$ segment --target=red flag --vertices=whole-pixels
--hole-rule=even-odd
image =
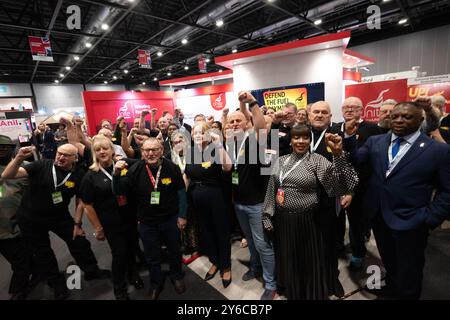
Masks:
[[[150,51],[146,50],[139,49],[138,52],[138,61],[141,69],[142,68],[146,68],[150,69],[152,68],[151,64],[151,60]]]
[[[33,60],[38,61],[42,61],[53,62],[52,51],[51,47],[50,40],[45,38],[40,37],[28,36],[28,39]]]
[[[207,71],[206,60],[204,56],[201,56],[198,61],[199,69],[200,73],[206,73]]]

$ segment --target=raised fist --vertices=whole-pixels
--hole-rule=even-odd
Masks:
[[[16,156],[17,157],[22,161],[26,159],[32,155],[33,155],[33,150],[34,152],[35,148],[34,146],[28,146],[20,148]]]
[[[355,135],[357,131],[359,126],[359,122],[355,119],[353,119],[346,122],[345,123],[345,133],[350,136]]]
[[[158,109],[154,108],[150,110],[153,117],[154,116],[155,116],[157,112],[157,110]]]
[[[114,175],[119,175],[122,170],[126,168],[128,167],[126,166],[128,166],[126,162],[122,160],[118,161],[117,161],[114,166]]]
[[[145,117],[150,114],[150,111],[146,110],[143,110],[141,113],[141,117]]]
[[[253,95],[249,92],[245,91],[241,91],[240,93],[239,91],[238,97],[239,101],[243,103],[250,103],[256,100]]]
[[[338,156],[340,156],[342,153],[342,137],[337,134],[326,133],[325,136],[325,140],[327,144],[327,145],[332,151],[333,155]]]
[[[421,96],[417,98],[416,97],[415,101],[424,111],[429,112],[431,109],[431,98],[427,96]]]

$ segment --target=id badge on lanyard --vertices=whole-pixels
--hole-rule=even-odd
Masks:
[[[161,196],[160,192],[157,191],[158,183],[159,182],[162,165],[163,164],[161,164],[158,169],[157,175],[156,176],[156,180],[153,176],[150,169],[149,168],[147,164],[146,166],[147,172],[151,183],[153,187],[154,191],[151,192],[150,203],[150,205],[159,205],[160,203]]]
[[[58,185],[57,183],[57,179],[55,166],[53,164],[52,168],[52,172],[54,185],[55,191],[51,193],[53,205],[54,204],[58,204],[63,202],[63,198],[62,193],[61,191],[57,191],[57,188],[62,185],[66,183],[70,176],[71,176],[72,172],[70,172]]]

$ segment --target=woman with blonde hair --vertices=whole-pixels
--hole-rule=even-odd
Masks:
[[[80,191],[82,200],[84,204],[88,218],[95,230],[94,236],[101,241],[107,240],[111,249],[112,259],[112,278],[114,289],[114,293],[117,300],[128,300],[126,277],[127,273],[132,280],[130,282],[137,288],[142,288],[143,284],[137,273],[135,263],[135,247],[137,227],[135,216],[130,208],[126,197],[114,195],[112,191],[112,180],[114,161],[114,147],[111,140],[102,135],[97,135],[93,138],[91,147],[92,151],[93,162],[85,176],[82,182]]]

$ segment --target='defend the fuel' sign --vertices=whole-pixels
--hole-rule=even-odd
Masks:
[[[264,103],[267,107],[271,107],[278,111],[279,110],[288,103],[294,103],[297,107],[297,109],[302,108],[306,108],[307,102],[307,88],[296,88],[294,89],[290,89],[269,91],[265,91],[263,94],[264,99]]]

